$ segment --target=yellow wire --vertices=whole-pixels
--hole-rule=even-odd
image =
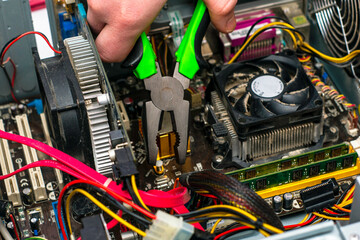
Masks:
[[[339,221],[345,221],[350,220],[350,218],[338,217],[339,218],[335,217],[331,217],[326,215],[320,214],[316,212],[313,212],[313,214],[319,217],[332,220]]]
[[[318,55],[325,60],[340,64],[343,63],[347,62],[353,59],[357,56],[360,55],[360,50],[356,50],[345,56],[340,58],[329,56],[323,53],[322,53],[311,46],[306,42],[304,42],[300,34],[296,32],[295,33],[290,30],[291,29],[295,29],[293,26],[283,22],[274,22],[267,24],[255,31],[242,46],[228,63],[230,64],[234,62],[243,51],[248,43],[252,41],[257,37],[256,35],[263,30],[267,28],[275,25],[280,26],[284,26],[290,29],[284,29],[284,31],[288,33],[292,39],[294,46],[295,49],[297,49],[299,44],[300,49],[305,52],[310,54],[314,53]]]
[[[352,204],[353,200],[354,199],[349,199],[351,200],[343,201],[342,203],[338,204],[341,208],[342,207],[346,206],[350,204]]]
[[[69,209],[70,203],[71,198],[77,193],[80,193],[86,197],[90,200],[101,209],[109,215],[125,226],[138,234],[143,237],[145,237],[146,233],[141,230],[137,228],[120,217],[119,216],[104,205],[89,193],[84,190],[80,189],[75,189],[69,196],[66,201],[66,216],[69,227],[69,231],[71,236],[72,234],[72,230],[70,220],[70,213]]]
[[[139,200],[141,204],[144,208],[150,212],[150,210],[143,201],[139,193],[136,183],[135,175],[132,175],[131,177],[131,181],[132,187],[134,191],[135,194]]]
[[[309,215],[310,214],[306,214],[306,216],[302,219],[303,220],[299,222],[299,224],[303,223],[308,219]]]
[[[232,58],[228,63],[230,64],[234,62],[240,54],[244,50],[246,45],[250,42],[254,40],[257,36],[256,35],[260,32],[269,27],[276,25],[280,25],[285,26],[289,28],[294,28],[294,27],[286,23],[278,22],[274,22],[265,25],[254,32],[247,40],[238,51]],[[286,30],[290,35],[294,43],[294,46],[296,46],[296,42],[297,42],[294,34],[288,30]]]
[[[351,188],[346,195],[345,194],[344,201],[350,200],[348,199],[353,192],[354,192],[355,186],[356,185],[352,186]]]
[[[235,206],[227,205],[214,205],[206,207],[205,207],[199,210],[215,209],[220,208],[225,208],[230,209],[239,213],[240,214],[245,216],[253,221],[257,221],[257,218],[251,214],[239,208],[233,207]],[[276,233],[283,233],[283,231],[282,230],[268,224],[264,223],[263,226],[268,229]]]
[[[215,232],[216,228],[220,222],[221,222],[222,218],[219,218],[215,223],[210,232],[210,234],[213,234]]]

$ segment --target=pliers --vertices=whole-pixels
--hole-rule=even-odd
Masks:
[[[158,132],[161,127],[161,115],[163,111],[167,111],[171,113],[174,132],[177,134],[177,142],[174,151],[179,164],[185,164],[188,141],[190,102],[184,99],[184,92],[189,86],[190,81],[201,67],[206,67],[207,65],[201,54],[201,44],[207,28],[210,22],[210,17],[206,6],[202,0],[198,0],[195,10],[183,39],[176,53],[176,63],[173,76],[162,76],[151,44],[147,38],[146,34],[142,33],[126,60],[123,62],[123,66],[133,69],[134,75],[140,79],[144,79],[145,88],[150,91],[151,101],[145,102],[145,116],[143,116],[143,130],[145,141],[145,145],[148,153],[149,163],[155,166],[159,149],[157,143],[157,138]]]

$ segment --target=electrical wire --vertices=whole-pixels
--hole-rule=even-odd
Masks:
[[[62,207],[61,205],[63,197],[68,188],[72,187],[73,185],[82,183],[92,185],[102,189],[111,195],[115,198],[129,205],[136,210],[140,212],[146,216],[152,219],[156,219],[156,216],[153,214],[136,205],[132,202],[115,192],[101,184],[92,181],[82,180],[75,180],[64,186],[64,187],[60,193],[58,200],[59,203],[57,209],[58,216],[60,228],[62,232],[64,239],[67,240],[67,236],[65,232],[64,223],[62,219],[62,213],[61,209]]]
[[[214,240],[218,240],[222,237],[227,235],[231,233],[238,233],[240,231],[252,229],[251,227],[247,226],[242,226],[240,227],[235,228],[222,232],[223,233],[216,235],[218,236],[215,236]]]
[[[304,41],[304,36],[291,25],[287,23],[281,22],[273,22],[269,23],[255,31],[253,35],[250,36],[238,51],[229,62],[229,65],[238,59],[238,58],[244,50],[260,33],[265,31],[271,28],[281,28],[291,36],[294,46],[294,48],[318,57],[324,60],[337,64],[346,64],[354,60],[360,54],[360,50],[356,50],[345,56],[340,58],[329,56],[317,50]]]
[[[106,202],[114,208],[118,209],[122,212],[126,213],[127,214],[133,219],[146,228],[151,224],[151,222],[143,217],[138,215],[134,212],[126,208],[123,204],[118,201],[112,196],[103,190],[92,185],[80,183],[81,184],[76,184],[71,187],[66,189],[66,192],[64,192],[65,197],[66,196],[68,192],[72,190],[74,188],[80,188],[85,190],[92,194],[94,194],[102,199],[97,199],[102,202]],[[62,208],[63,206],[63,202],[61,202]]]
[[[22,136],[10,133],[0,130],[0,137],[8,140],[20,143],[33,148],[57,160],[68,167],[76,170],[80,174],[88,177],[86,178],[90,180],[95,182],[100,185],[106,185],[108,189],[120,195],[124,198],[131,199],[127,191],[122,190],[122,184],[118,184],[97,172],[93,169],[83,163],[63,152],[51,147],[46,144],[36,140]],[[189,201],[190,197],[185,187],[181,187],[165,192],[156,190],[152,190],[147,192],[139,191],[144,201],[147,205],[155,207],[168,208],[174,208],[183,205],[188,201]]]
[[[138,234],[143,237],[145,237],[146,233],[129,223],[108,208],[90,194],[84,190],[80,189],[76,189],[72,192],[71,192],[66,201],[66,216],[69,228],[70,235],[73,235],[70,220],[70,210],[69,212],[71,198],[77,193],[79,193],[83,195],[93,202],[96,205],[110,216],[117,220],[117,221]]]
[[[136,183],[135,175],[132,175],[131,178],[131,184],[135,194],[137,197],[139,201],[143,207],[144,208],[150,212],[151,212],[150,210],[143,201],[139,193]]]
[[[16,97],[14,93],[14,89],[16,74],[16,66],[12,59],[9,56],[6,61],[1,65],[0,66],[3,70],[5,75],[8,80],[10,89],[10,93],[12,98],[16,103],[20,103],[20,102]],[[13,70],[13,73],[11,79],[5,67],[5,64],[8,62],[10,62],[12,66]]]
[[[1,66],[3,64],[3,60],[6,53],[11,46],[16,42],[25,36],[32,34],[36,34],[42,37],[51,49],[52,50],[56,53],[61,54],[61,52],[56,50],[55,50],[46,37],[43,33],[35,31],[31,31],[24,33],[20,35],[14,39],[9,43],[5,46],[4,47],[1,53],[1,57],[0,64]]]
[[[16,222],[14,217],[13,214],[10,214],[10,218],[14,228],[14,232],[17,240],[20,240],[20,238]]]
[[[28,238],[23,239],[25,240],[48,240],[46,238],[38,237],[30,237]]]
[[[347,209],[344,208],[336,204],[334,204],[334,207],[344,212],[351,213],[351,210]]]
[[[218,225],[223,219],[221,218],[219,218],[214,224],[210,232],[210,234],[213,234],[215,231]]]
[[[313,214],[319,217],[326,219],[338,221],[347,221],[351,219],[348,217],[333,217],[322,214],[315,212],[313,212]]]

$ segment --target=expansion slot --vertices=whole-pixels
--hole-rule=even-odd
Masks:
[[[8,141],[4,139],[0,139],[0,155],[1,157],[0,164],[3,176],[11,173],[14,172],[14,167],[11,156]],[[22,205],[21,197],[17,180],[15,175],[11,177],[4,180],[6,191],[8,198],[8,200],[12,202],[14,207]],[[0,130],[5,131],[4,123],[2,119],[0,119]]]
[[[45,200],[47,199],[47,195],[45,187],[45,185],[42,173],[40,168],[38,166],[37,168],[33,168],[28,170],[29,171],[30,179],[33,189],[36,201],[40,201]],[[16,117],[16,121],[18,129],[20,135],[30,138],[32,138],[32,136],[28,119],[26,114],[21,114],[23,115],[17,115]],[[38,161],[36,150],[25,145],[23,145],[23,149],[25,157],[26,163],[29,164]]]
[[[46,141],[47,144],[52,147],[52,144],[50,136],[49,130],[46,119],[44,112],[40,114],[41,119],[42,127],[43,125],[43,130]],[[60,170],[58,169],[53,170],[55,171],[56,178],[58,182],[60,190],[61,189],[62,189],[64,185],[63,176]],[[52,159],[54,159],[53,157]]]
[[[316,184],[325,179],[334,178],[339,179],[355,175],[359,173],[359,164],[357,160],[358,155],[349,144],[341,144],[330,147],[291,157],[263,164],[249,168],[239,170],[228,173],[230,175],[236,178],[258,192],[262,197],[266,198],[270,196],[292,191]]]

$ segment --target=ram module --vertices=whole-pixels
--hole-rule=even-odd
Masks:
[[[350,146],[345,143],[321,149],[307,153],[275,161],[227,173],[247,185],[253,190],[258,191],[306,179],[352,167],[356,165],[356,161],[358,156],[356,152],[350,151]]]

